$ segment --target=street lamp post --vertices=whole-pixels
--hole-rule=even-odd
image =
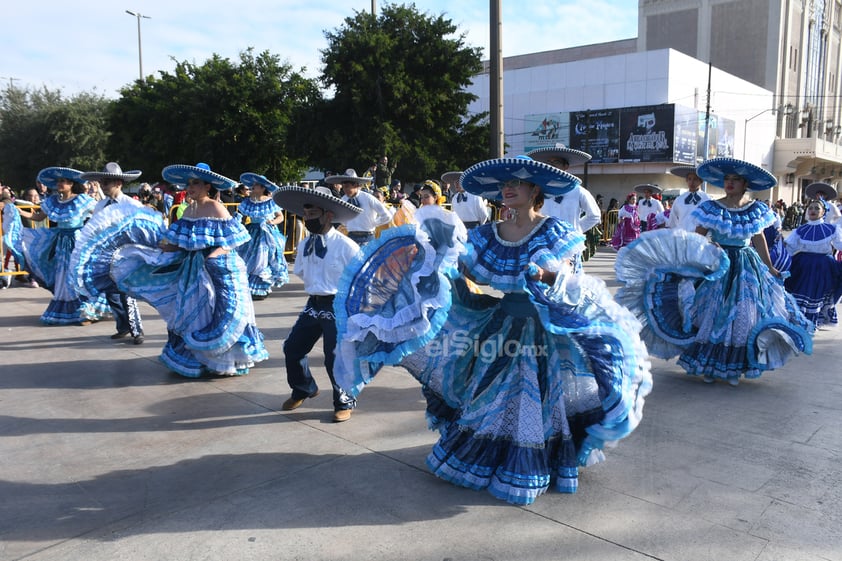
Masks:
[[[142,55],[141,28],[141,18],[147,19],[151,19],[150,16],[143,15],[138,12],[134,12],[129,10],[125,10],[127,14],[137,18],[137,26],[138,46],[139,68],[139,80],[143,81]]]
[[[776,112],[782,110],[784,115],[790,115],[794,112],[794,108],[792,104],[787,103],[787,104],[781,107],[766,109],[744,120],[744,133],[743,158],[747,160],[746,153],[747,130],[747,126],[749,122],[758,117],[769,112],[775,113]]]

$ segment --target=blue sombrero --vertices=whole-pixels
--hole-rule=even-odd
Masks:
[[[570,148],[561,143],[558,143],[553,146],[541,147],[527,152],[526,155],[537,161],[552,164],[552,160],[561,159],[566,160],[569,165],[578,165],[583,164],[591,160],[592,156],[586,152]]]
[[[748,189],[759,191],[770,189],[777,184],[777,180],[772,174],[760,167],[744,161],[727,157],[709,159],[698,166],[697,175],[703,180],[714,186],[723,188],[725,175],[732,174],[738,175],[746,180]]]
[[[258,184],[264,187],[268,193],[272,193],[279,189],[279,186],[269,180],[265,176],[249,172],[247,172],[240,175],[240,182],[250,187]]]
[[[194,166],[183,164],[176,164],[165,167],[162,171],[162,176],[164,180],[170,183],[181,184],[188,184],[189,179],[199,179],[213,185],[216,189],[225,191],[233,189],[238,183],[218,173],[211,171],[210,166],[205,163],[199,163]]]
[[[59,179],[68,179],[76,183],[82,183],[86,182],[81,177],[83,172],[75,169],[64,167],[50,167],[40,170],[37,176],[37,182],[42,183],[52,190],[57,188],[56,181]]]
[[[464,171],[461,178],[462,187],[468,192],[487,199],[501,199],[500,187],[505,183],[512,180],[520,180],[538,185],[545,195],[555,196],[566,194],[579,185],[580,181],[577,177],[549,164],[536,161],[527,156],[519,156],[512,158],[504,158],[487,160],[476,164]]]

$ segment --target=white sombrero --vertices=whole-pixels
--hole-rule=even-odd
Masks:
[[[565,160],[570,165],[578,165],[583,164],[591,160],[592,156],[586,152],[570,148],[561,143],[558,143],[553,146],[542,147],[529,151],[526,155],[537,161],[548,163],[552,165],[554,160],[561,159]]]
[[[826,200],[832,200],[837,198],[838,194],[837,190],[831,185],[825,182],[813,182],[805,188],[805,195],[812,199],[816,199],[818,194],[823,194]]]
[[[109,162],[104,167],[102,171],[96,171],[84,172],[80,177],[86,181],[101,181],[105,179],[118,179],[126,183],[136,180],[141,176],[142,172],[139,170],[134,170],[123,172],[119,164],[115,162]]]
[[[304,215],[305,209],[313,207],[332,212],[336,222],[347,222],[363,212],[361,208],[334,196],[327,187],[317,187],[313,189],[297,186],[283,186],[273,193],[273,199],[277,205],[288,211],[300,216]]]
[[[325,178],[324,181],[328,184],[336,184],[346,182],[352,182],[360,184],[366,184],[371,182],[372,178],[359,177],[354,169],[348,168],[343,175],[333,175]]]
[[[247,172],[240,175],[240,182],[250,187],[256,184],[258,184],[264,187],[268,193],[272,193],[279,189],[279,186],[269,180],[265,176],[249,172]]]
[[[467,169],[461,176],[461,183],[463,188],[470,193],[484,198],[493,200],[501,198],[500,188],[508,181],[517,180],[532,183],[539,186],[545,195],[554,196],[566,194],[581,183],[577,177],[549,164],[536,161],[526,155],[512,158],[504,158],[487,160],[476,164]]]
[[[738,175],[746,180],[749,190],[766,190],[775,186],[778,182],[773,175],[764,169],[748,162],[727,157],[709,159],[697,167],[697,175],[702,179],[712,185],[719,187],[724,187],[724,179],[726,175],[731,174]]]
[[[56,181],[59,179],[67,179],[77,183],[83,183],[86,181],[81,178],[83,172],[72,168],[62,167],[49,167],[39,171],[37,178],[37,182],[42,183],[48,187],[48,189],[56,189]]]
[[[176,164],[165,167],[162,171],[162,176],[167,182],[179,184],[188,184],[189,179],[198,179],[211,184],[218,190],[227,191],[236,187],[237,182],[211,170],[208,164],[200,162],[194,166],[183,164]]]

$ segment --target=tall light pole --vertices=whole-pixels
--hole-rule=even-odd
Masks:
[[[143,15],[138,12],[134,12],[126,9],[126,13],[137,18],[137,27],[138,45],[139,67],[139,80],[143,81],[142,55],[141,28],[141,18],[147,19],[151,19],[150,16]]]
[[[776,113],[781,112],[785,115],[791,115],[794,111],[794,106],[788,103],[780,107],[776,107],[764,110],[744,120],[744,128],[743,159],[747,160],[746,152],[747,130],[748,123],[758,117],[769,112]]]

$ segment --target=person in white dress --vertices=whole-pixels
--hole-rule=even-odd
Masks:
[[[643,197],[639,198],[637,206],[640,222],[641,231],[644,232],[648,229],[650,216],[654,216],[660,213],[664,212],[664,207],[660,200],[653,197],[656,193],[659,194],[663,191],[658,185],[646,183],[634,186],[634,191]]]

